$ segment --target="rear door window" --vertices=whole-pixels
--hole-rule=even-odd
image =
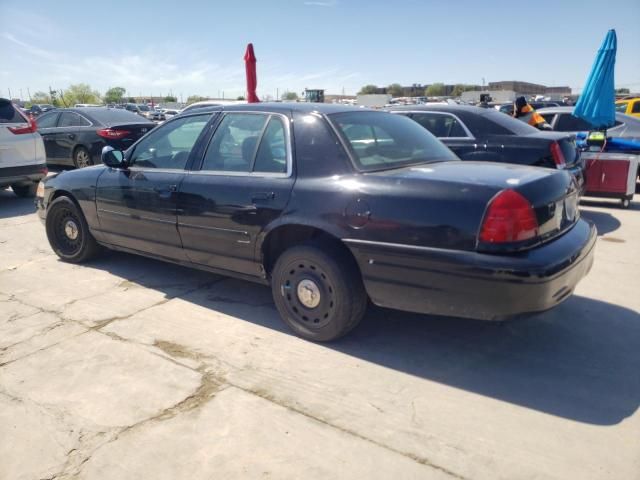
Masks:
[[[270,119],[260,143],[255,159],[253,171],[265,173],[287,173],[287,145],[284,125],[282,119],[273,115]]]
[[[55,112],[49,112],[51,113],[46,113],[36,118],[36,124],[39,129],[44,128],[55,128],[59,113]]]
[[[633,105],[631,113],[640,113],[640,99],[639,101],[635,101]]]
[[[421,125],[428,130],[435,136],[439,138],[448,138],[452,137],[459,138],[468,136],[460,121],[455,117],[449,114],[431,113],[412,113],[412,118]]]
[[[259,141],[262,135],[269,116],[265,114],[233,113],[228,113],[224,117],[217,128],[205,155],[202,170],[226,172],[250,172],[257,150]]]
[[[61,127],[79,127],[90,126],[91,124],[87,119],[78,114],[71,112],[63,112],[61,115],[58,126]]]

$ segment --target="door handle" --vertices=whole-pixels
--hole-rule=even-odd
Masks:
[[[251,200],[253,203],[263,201],[269,201],[274,199],[275,197],[275,192],[257,192],[251,194]]]
[[[67,137],[70,139],[75,139],[76,135],[74,134],[67,134]]]
[[[162,197],[169,197],[174,193],[177,191],[177,185],[169,185],[165,187],[154,187],[153,190],[157,194]]]

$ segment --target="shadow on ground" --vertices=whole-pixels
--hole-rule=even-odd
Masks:
[[[611,214],[607,212],[596,211],[592,210],[586,210],[582,209],[580,213],[583,218],[592,222],[596,225],[597,229],[598,235],[604,235],[612,232],[616,230],[621,226],[621,222]]]
[[[640,314],[629,309],[589,298],[574,296],[554,310],[528,318],[502,323],[495,323],[403,313],[370,306],[364,321],[350,335],[326,347],[388,368],[550,414],[585,423],[601,425],[617,424],[634,413],[640,401]],[[290,335],[271,303],[269,287],[232,279],[228,279],[182,299],[243,320]],[[203,278],[213,280],[216,276],[128,254],[114,253],[88,265],[134,281],[145,287],[163,290],[159,279],[170,279],[178,275],[196,284],[202,284]],[[246,309],[246,304],[267,305],[266,309]]]
[[[35,212],[34,198],[20,198],[15,195],[11,189],[0,189],[0,219],[22,216],[31,214]]]

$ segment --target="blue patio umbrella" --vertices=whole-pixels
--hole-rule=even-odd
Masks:
[[[574,110],[573,115],[587,121],[596,129],[605,129],[614,125],[615,121],[615,101],[614,70],[617,47],[617,37],[614,29],[608,31],[603,43],[597,53],[596,58],[586,83]]]

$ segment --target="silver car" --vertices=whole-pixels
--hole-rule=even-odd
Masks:
[[[551,126],[553,130],[564,132],[587,132],[593,128],[585,121],[572,115],[574,107],[549,107],[536,110]],[[616,112],[616,125],[606,130],[608,136],[629,139],[636,139],[640,140],[640,119],[618,112]]]
[[[20,197],[27,197],[36,195],[38,183],[47,173],[45,149],[41,135],[37,131],[37,127],[34,120],[30,119],[12,104],[10,100],[0,98],[0,188],[11,186],[14,193]]]

